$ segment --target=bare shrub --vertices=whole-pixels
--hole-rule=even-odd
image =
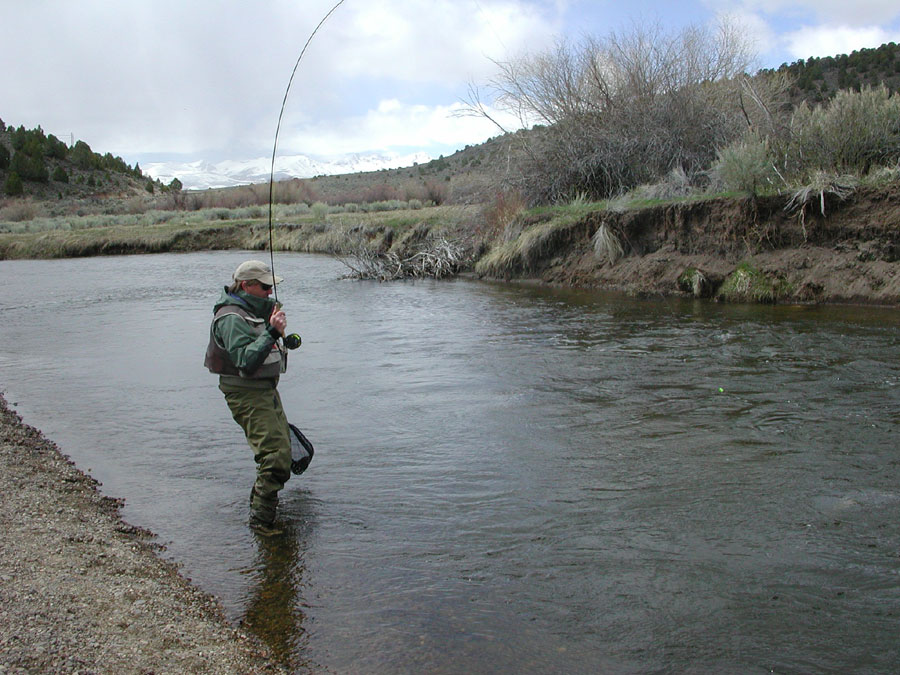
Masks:
[[[28,199],[14,201],[0,209],[0,221],[15,222],[22,222],[36,219],[44,215],[44,210],[42,206]]]
[[[432,203],[437,206],[439,206],[445,202],[449,196],[449,187],[445,184],[432,180],[426,180],[424,184],[425,194],[425,200]]]
[[[553,202],[582,190],[594,198],[605,198],[651,182],[679,167],[689,176],[706,168],[715,158],[716,149],[740,136],[748,126],[781,111],[781,107],[767,97],[785,94],[776,87],[757,87],[751,97],[743,89],[740,77],[750,64],[751,54],[746,38],[734,27],[724,22],[716,32],[691,26],[676,34],[667,34],[658,26],[633,26],[630,32],[612,33],[603,39],[589,38],[575,45],[560,42],[553,51],[499,64],[502,72],[491,85],[499,106],[516,113],[525,125],[543,124],[517,152],[522,171],[519,183],[530,203]],[[477,100],[470,102],[471,111],[483,113],[484,107]],[[758,107],[764,106],[767,114],[758,114]]]
[[[493,201],[486,205],[482,210],[483,224],[478,234],[485,240],[490,241],[496,240],[516,218],[520,214],[525,211],[527,205],[520,191],[511,190],[509,191],[500,191],[495,194]]]
[[[321,200],[315,188],[307,181],[296,178],[288,180],[275,182],[273,185],[273,194],[272,198],[274,203],[289,204],[303,203],[310,205],[317,201]]]

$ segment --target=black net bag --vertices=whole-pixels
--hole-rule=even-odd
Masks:
[[[308,467],[314,455],[314,449],[312,444],[300,430],[294,425],[289,423],[291,447],[291,470],[293,474],[298,475],[302,474]]]

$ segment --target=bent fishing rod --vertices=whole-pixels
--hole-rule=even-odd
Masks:
[[[306,51],[317,32],[339,6],[343,4],[344,0],[338,0],[319,22],[309,36],[301,51],[293,69],[287,85],[277,122],[272,153],[269,186],[268,209],[268,223],[270,266],[273,278],[273,287],[274,301],[278,303],[277,287],[275,274],[274,257],[273,193],[274,187],[274,169],[279,132],[290,89],[295,75]],[[297,336],[297,346],[299,346],[299,336]]]

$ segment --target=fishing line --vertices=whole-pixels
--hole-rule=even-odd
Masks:
[[[313,38],[321,27],[338,7],[345,1],[339,0],[324,16],[309,36],[294,66],[285,92],[278,119],[274,140],[271,164],[269,187],[268,212],[269,245],[270,257],[270,268],[272,272],[274,301],[278,302],[277,289],[275,282],[274,251],[273,201],[274,173],[274,167],[277,149],[278,137],[284,111],[293,80],[302,59]]]

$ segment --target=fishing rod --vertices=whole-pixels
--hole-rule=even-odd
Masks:
[[[310,43],[318,31],[331,15],[345,0],[339,0],[323,17],[309,36],[301,51],[292,71],[284,96],[279,115],[275,133],[271,163],[269,186],[268,211],[268,225],[270,260],[270,267],[273,278],[273,287],[274,301],[278,303],[277,288],[275,281],[274,250],[273,199],[274,179],[274,168],[277,149],[278,138],[283,115],[293,80],[302,59]]]

